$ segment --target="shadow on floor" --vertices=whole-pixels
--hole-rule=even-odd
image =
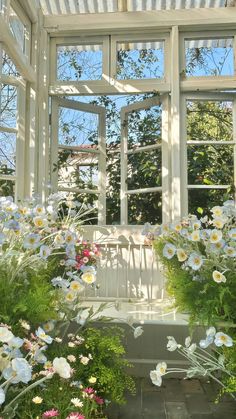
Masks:
[[[137,379],[137,392],[135,397],[128,396],[126,406],[112,406],[107,412],[109,419],[232,419],[236,418],[236,402],[227,395],[217,404],[215,402],[219,388],[213,383],[208,381],[200,381],[196,379],[187,380],[179,379],[169,379],[163,380],[163,384],[160,388],[152,385],[151,381],[147,378]]]

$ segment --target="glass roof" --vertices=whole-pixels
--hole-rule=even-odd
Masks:
[[[118,12],[118,0],[39,0],[44,14],[55,15],[69,14],[88,13]],[[226,3],[226,0],[128,0],[122,3],[127,3],[127,11],[137,11],[160,10],[178,9],[201,8],[212,8],[225,7]]]

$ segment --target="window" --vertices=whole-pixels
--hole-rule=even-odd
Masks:
[[[235,170],[235,129],[233,121],[235,117],[234,104],[234,99],[228,95],[219,94],[214,96],[209,94],[205,96],[197,95],[193,98],[190,97],[185,99],[186,113],[186,151],[188,202],[188,211],[192,213],[206,211],[206,209],[219,204],[229,197],[234,198]]]
[[[30,54],[31,44],[30,46],[31,38],[31,23],[17,1],[12,0],[10,4],[9,13],[9,27],[21,50],[27,58],[30,58]]]

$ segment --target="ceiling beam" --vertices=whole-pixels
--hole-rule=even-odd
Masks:
[[[179,26],[180,28],[196,30],[197,26],[205,25],[206,29],[213,27],[217,28],[231,25],[235,28],[236,20],[236,10],[229,8],[213,8],[209,9],[204,8],[200,9],[165,10],[155,11],[131,12],[80,14],[62,15],[50,15],[44,16],[44,28],[50,33],[64,33],[62,32],[72,33],[76,31],[83,32],[99,31],[106,32],[114,32],[120,30],[139,30],[163,28],[170,28],[173,26]]]
[[[19,46],[12,34],[7,24],[2,16],[0,16],[0,40],[4,45],[4,47],[18,69],[22,77],[31,83],[35,83],[36,79],[36,75],[32,67],[29,63],[27,59],[21,51]]]
[[[22,7],[32,23],[36,23],[38,20],[38,6],[36,0],[19,0],[19,2],[21,6]]]

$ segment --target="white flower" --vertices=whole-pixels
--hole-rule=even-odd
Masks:
[[[173,244],[169,243],[168,243],[164,246],[163,251],[163,257],[164,255],[167,259],[171,259],[174,256],[176,252],[176,248]]]
[[[13,333],[6,327],[0,327],[0,341],[4,343],[7,343],[11,341],[14,337]]]
[[[220,272],[216,270],[214,272],[213,270],[212,276],[214,281],[218,283],[224,282],[225,284],[226,280],[226,277]]]
[[[91,376],[88,381],[89,381],[90,384],[95,384],[97,382],[97,378],[93,376]]]
[[[83,407],[83,402],[78,398],[73,398],[72,397],[71,402],[75,407],[81,407],[79,408]]]
[[[211,210],[212,214],[213,212],[213,217],[221,217],[223,213],[223,208],[219,206],[214,206]]]
[[[77,292],[81,292],[85,289],[83,285],[81,285],[78,281],[74,280],[76,281],[72,281],[70,284],[70,289],[73,291],[79,293]]]
[[[22,328],[24,328],[26,330],[30,330],[30,326],[28,322],[24,320],[20,319],[22,320],[19,320],[19,322]]]
[[[231,229],[228,233],[228,234],[230,238],[230,239],[235,240],[236,240],[236,228]]]
[[[166,374],[167,366],[168,365],[164,362],[160,362],[162,363],[158,363],[156,367],[156,371],[157,371],[160,376],[161,374],[161,376]]]
[[[215,338],[214,342],[217,347],[220,347],[224,345],[224,346],[229,347],[233,346],[233,339],[229,336],[228,335],[221,332],[217,332],[215,336]]]
[[[51,344],[53,340],[53,338],[46,334],[44,330],[40,327],[39,327],[36,332],[36,336],[43,341],[49,344]]]
[[[83,273],[81,277],[81,278],[85,283],[90,284],[94,283],[96,280],[96,275],[92,272],[88,271],[84,273]]]
[[[0,389],[0,405],[2,405],[4,403],[5,399],[5,393],[3,389],[1,387]]]
[[[215,218],[212,223],[217,229],[222,229],[224,226],[227,220],[224,218]]]
[[[216,331],[215,327],[211,327],[209,328],[208,328],[206,332],[206,336],[209,336],[214,337],[216,333]]]
[[[11,379],[11,383],[16,384],[22,382],[26,384],[31,380],[32,376],[32,368],[24,358],[16,358],[11,361],[11,362],[10,366],[4,369],[2,373],[3,377],[7,380]]]
[[[55,237],[54,240],[55,245],[58,246],[62,246],[65,240],[64,239],[62,235],[58,233]]]
[[[195,242],[198,241],[200,241],[200,234],[199,230],[194,230],[191,234],[191,240]]]
[[[210,241],[211,243],[215,243],[219,242],[222,238],[222,231],[220,230],[215,229],[211,231],[210,236]]]
[[[157,386],[161,386],[162,382],[162,377],[158,372],[156,369],[151,371],[150,372],[150,378],[153,384]]]
[[[71,377],[71,368],[69,364],[65,358],[61,357],[55,357],[53,361],[53,367],[55,372],[62,378],[63,378],[67,379]]]
[[[73,292],[75,291],[69,290],[66,294],[65,296],[65,300],[69,303],[73,303],[76,299],[77,297],[77,293]]]
[[[137,338],[142,335],[144,331],[142,327],[143,326],[139,326],[135,328],[134,331],[134,338]]]
[[[183,249],[177,249],[177,257],[179,262],[184,262],[187,258],[188,257],[186,253]]]
[[[65,234],[65,240],[66,244],[70,245],[74,245],[76,242],[76,236],[73,232],[69,231],[68,230]]]
[[[39,396],[35,396],[32,400],[34,404],[41,404],[43,401],[44,400],[40,397]]]
[[[23,246],[27,249],[36,249],[39,245],[40,240],[40,236],[37,234],[31,233],[25,238]]]
[[[166,338],[168,339],[167,348],[170,352],[174,351],[182,345],[180,345],[178,344],[174,338],[175,337],[169,336]]]
[[[88,365],[89,361],[90,361],[90,358],[88,357],[82,356],[81,354],[80,358],[80,362],[84,365]]]
[[[73,355],[68,355],[67,357],[68,361],[74,363],[72,362],[76,362],[76,357]]]
[[[236,257],[236,248],[235,248],[231,246],[225,246],[224,249],[225,254],[230,257]]]
[[[187,262],[190,267],[194,270],[196,270],[200,269],[203,263],[203,261],[202,256],[194,252],[192,253],[191,253]]]
[[[47,245],[42,245],[40,248],[40,254],[41,258],[45,260],[50,256],[51,252],[50,246],[49,248]]]
[[[48,223],[47,219],[40,216],[38,216],[33,219],[34,225],[38,228],[43,228],[47,226],[48,224]]]
[[[38,215],[36,216],[40,216],[44,214],[45,214],[45,208],[41,205],[37,205],[33,210],[34,214]]]

